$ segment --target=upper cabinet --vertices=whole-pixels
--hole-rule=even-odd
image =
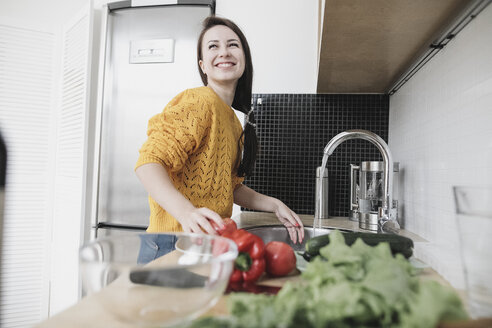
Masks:
[[[469,0],[331,0],[326,0],[323,14],[317,92],[322,93],[389,93],[392,88],[414,63],[419,60],[445,30],[454,21],[476,1]]]

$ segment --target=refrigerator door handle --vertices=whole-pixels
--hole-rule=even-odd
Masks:
[[[152,6],[163,5],[176,5],[178,4],[178,0],[131,0],[131,6],[134,7]]]
[[[151,6],[174,5],[186,5],[209,6],[211,9],[211,14],[215,14],[216,0],[125,0],[119,1],[111,2],[107,4],[108,8],[110,11],[119,9],[128,8],[144,7]]]
[[[127,230],[140,230],[145,231],[147,228],[147,226],[136,225],[120,224],[113,223],[99,222],[95,227],[96,229],[105,228],[111,228]]]

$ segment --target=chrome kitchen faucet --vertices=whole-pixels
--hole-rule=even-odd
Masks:
[[[383,157],[383,195],[382,204],[379,208],[377,217],[378,221],[378,230],[386,232],[391,232],[395,233],[399,231],[400,227],[397,221],[397,211],[396,207],[393,207],[393,199],[392,195],[393,187],[393,161],[391,153],[387,144],[381,137],[369,131],[363,130],[348,130],[338,134],[329,141],[324,150],[324,159],[322,163],[326,164],[325,156],[327,159],[339,145],[346,140],[357,139],[361,139],[369,141],[377,147]]]

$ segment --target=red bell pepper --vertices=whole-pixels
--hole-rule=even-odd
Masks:
[[[223,236],[231,239],[236,243],[239,253],[234,265],[234,270],[229,281],[234,282],[247,281],[252,282],[256,281],[265,271],[264,249],[264,243],[261,238],[243,229],[239,229],[229,234],[224,234]]]

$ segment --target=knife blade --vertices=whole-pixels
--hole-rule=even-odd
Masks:
[[[131,283],[162,287],[183,288],[195,288],[204,287],[207,283],[208,277],[191,272],[187,270],[179,269],[138,269],[130,272],[129,276]]]

